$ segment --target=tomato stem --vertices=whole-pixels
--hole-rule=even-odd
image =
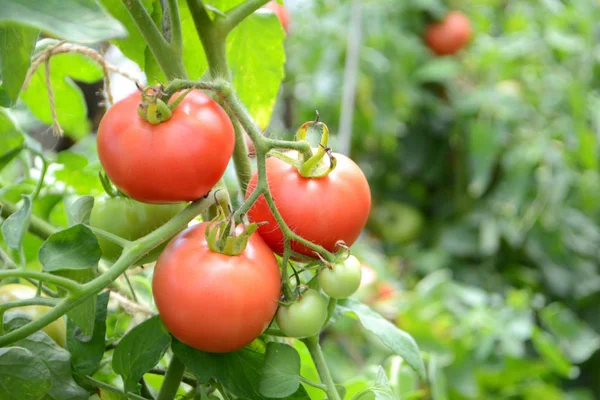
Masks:
[[[94,227],[90,225],[84,225],[89,229],[96,235],[106,239],[118,245],[123,248],[132,242],[128,240],[116,235],[98,228]]]
[[[58,300],[53,298],[41,297],[38,296],[30,298],[12,301],[0,304],[0,315],[6,311],[12,308],[20,307],[24,306],[39,305],[48,306],[50,307],[55,306],[58,302]]]
[[[173,355],[165,375],[165,377],[157,398],[156,400],[171,400],[175,398],[178,389],[184,375],[185,369],[185,365],[174,355]]]
[[[325,391],[329,400],[341,400],[339,393],[338,393],[323,355],[319,342],[319,336],[317,335],[301,340],[305,343],[314,362],[322,382],[326,387]]]

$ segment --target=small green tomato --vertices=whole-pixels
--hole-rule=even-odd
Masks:
[[[327,300],[317,290],[309,289],[302,296],[298,301],[288,306],[280,306],[276,315],[276,320],[279,327],[284,334],[290,337],[299,338],[303,338],[313,336],[318,334],[325,323],[328,314],[327,307]]]
[[[333,264],[331,268],[327,267],[322,268],[318,274],[318,279],[320,286],[325,293],[329,296],[336,299],[341,299],[349,297],[357,291],[360,285],[362,273],[360,261],[356,257],[351,255],[344,261]]]

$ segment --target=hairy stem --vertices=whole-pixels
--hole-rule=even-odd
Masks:
[[[218,28],[222,34],[226,36],[230,32],[241,22],[270,0],[248,0],[244,2],[226,12],[227,16],[226,18],[217,21]]]
[[[178,0],[168,0],[168,4],[170,17],[171,29],[171,47],[174,53],[180,58],[182,57],[183,49],[182,32],[180,16],[179,11]]]
[[[84,288],[80,284],[70,279],[47,273],[28,270],[14,270],[4,270],[0,271],[0,280],[4,278],[30,278],[50,283],[75,293],[79,292]]]
[[[157,400],[171,400],[175,398],[178,388],[183,377],[184,376],[185,368],[184,364],[174,355],[173,355],[168,368],[166,372],[164,380],[157,398]]]
[[[326,387],[326,393],[329,400],[341,400],[334,383],[320,347],[318,335],[301,340],[306,344],[306,345],[312,357],[322,382]]]
[[[171,46],[165,39],[140,0],[122,0],[123,3],[145,40],[158,63],[168,80],[179,78],[186,78],[187,74],[181,58],[176,55]]]
[[[124,247],[132,242],[116,235],[98,228],[94,227],[90,225],[86,225],[86,227],[90,229],[96,236],[99,236],[112,242],[120,246],[120,247]]]
[[[53,298],[41,297],[33,297],[33,298],[11,301],[0,305],[0,314],[12,308],[27,306],[36,305],[42,305],[51,307],[57,304],[58,300]]]

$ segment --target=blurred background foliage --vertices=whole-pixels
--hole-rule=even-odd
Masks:
[[[361,1],[325,0],[286,1],[291,18],[290,30],[285,40],[285,76],[267,134],[290,138],[301,123],[314,118],[316,109],[332,132],[346,131],[333,139],[333,149],[347,149],[369,177],[374,201],[368,228],[352,251],[364,261],[364,284],[358,296],[414,336],[425,355],[430,383],[421,382],[399,357],[391,356],[374,338],[351,322],[338,323],[325,334],[324,348],[336,381],[347,382],[348,394],[359,392],[377,373],[375,366],[383,363],[394,392],[401,399],[549,399],[590,400],[600,397],[600,177],[598,147],[600,136],[600,3],[594,0],[561,1],[557,0],[365,0]],[[34,214],[58,226],[67,227],[66,206],[81,194],[101,194],[93,134],[104,108],[98,106],[101,70],[83,56],[70,54],[53,57],[52,80],[60,118],[68,136],[59,141],[48,132],[50,117],[41,68],[11,114],[0,109],[2,127],[17,121],[23,131],[34,133],[44,146],[58,151],[46,180],[47,185],[34,204]],[[473,24],[473,41],[455,56],[437,57],[423,44],[423,33],[428,23],[452,10],[462,10]],[[15,203],[34,188],[41,167],[23,152],[0,171],[0,197]],[[135,270],[130,273],[141,304],[152,306],[148,271]],[[108,336],[117,340],[129,327],[133,317],[122,313],[109,313]],[[38,266],[37,252],[42,240],[27,233],[24,255],[32,268]],[[132,88],[121,81],[112,80],[116,98]],[[305,376],[314,374],[305,349],[300,348]],[[357,52],[356,72],[349,71],[346,60],[353,47]],[[132,67],[117,54],[109,59],[123,68]],[[0,155],[16,143],[0,143]],[[108,368],[106,381],[119,379]],[[346,85],[356,78],[355,95]],[[235,174],[230,169],[227,176],[234,188]],[[352,114],[341,110],[353,100]],[[144,48],[130,50],[144,59]],[[310,391],[314,399],[322,398],[320,391]]]
[[[361,29],[351,143],[341,135],[332,147],[351,148],[350,154],[366,172],[373,192],[374,205],[367,232],[354,250],[378,273],[378,282],[372,283],[364,297],[413,336],[428,355],[433,399],[591,399],[600,397],[600,295],[600,177],[599,173],[600,101],[600,5],[597,1],[515,0],[464,1],[361,1],[359,28],[353,23],[351,2],[330,0],[291,3],[292,27],[286,43],[287,73],[278,109],[282,118],[271,127],[288,131],[314,116],[315,108],[334,133],[343,125],[344,86],[348,84],[346,58],[352,45],[352,30]],[[429,19],[457,9],[469,16],[474,32],[470,45],[454,56],[435,57],[422,40]],[[339,361],[338,380],[356,376],[354,365],[368,364],[375,355],[331,332],[328,356]],[[400,380],[406,379],[403,395],[422,397],[411,373],[400,368]]]

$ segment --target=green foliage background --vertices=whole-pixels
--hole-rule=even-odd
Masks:
[[[592,399],[600,395],[598,383],[599,355],[600,172],[598,168],[599,116],[599,3],[592,1],[569,2],[555,1],[415,1],[395,2],[374,0],[362,3],[362,37],[350,152],[368,175],[375,201],[368,232],[359,245],[361,254],[398,293],[392,300],[379,301],[379,307],[415,338],[422,349],[430,354],[430,374],[436,383],[434,399],[473,399]],[[290,99],[294,125],[313,117],[315,108],[334,131],[338,131],[351,7],[342,1],[314,1],[294,6],[292,33],[286,43],[288,62],[284,89]],[[444,9],[461,9],[473,23],[474,41],[456,56],[437,58],[423,45],[422,34],[427,22],[423,12],[444,14]],[[354,365],[334,344],[336,335],[332,333],[330,351],[338,355],[339,365]],[[366,364],[373,355],[354,347],[350,353]],[[354,368],[333,369],[345,377],[355,376]]]

